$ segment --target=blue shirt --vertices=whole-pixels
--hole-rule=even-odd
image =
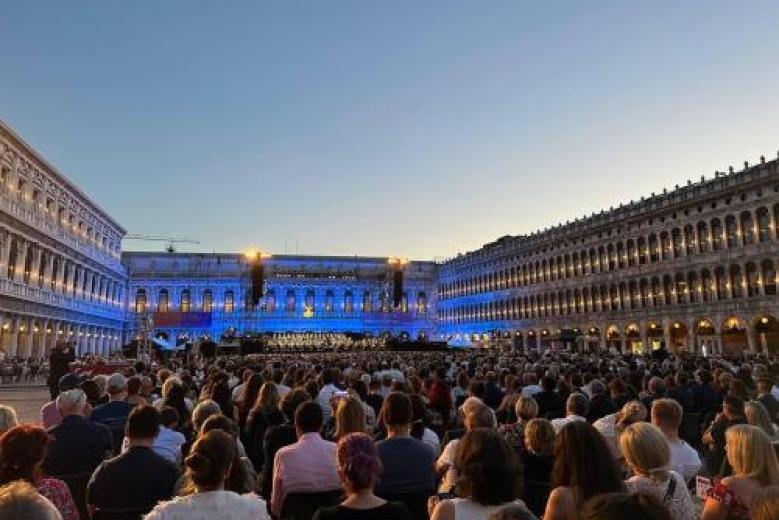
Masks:
[[[435,454],[432,448],[416,438],[410,437],[397,437],[379,441],[376,445],[384,470],[375,490],[378,495],[385,494],[408,493],[434,490],[434,470]]]

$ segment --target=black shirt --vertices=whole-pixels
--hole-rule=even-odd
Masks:
[[[434,489],[434,477],[433,468],[436,456],[433,449],[419,440],[411,437],[393,437],[376,443],[376,447],[384,469],[376,488],[376,495],[387,494],[410,493],[432,490]]]
[[[171,499],[178,476],[178,470],[173,464],[159,456],[148,447],[134,446],[124,453],[102,463],[92,476],[87,488],[87,502],[99,510],[92,520],[113,517],[110,513],[122,510],[135,512],[138,517],[149,512],[159,501]]]
[[[47,448],[47,453],[42,466],[48,475],[55,476],[75,475],[93,471],[112,450],[112,438],[110,430],[105,426],[77,415],[65,416],[60,424],[49,429],[48,433],[53,437]]]
[[[311,520],[409,520],[409,514],[405,505],[398,502],[387,502],[379,507],[368,509],[354,509],[340,505],[326,508],[319,508]]]

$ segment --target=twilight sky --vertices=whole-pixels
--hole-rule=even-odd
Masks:
[[[386,255],[422,259],[446,257],[475,248],[502,235],[524,233],[640,197],[765,155],[774,159],[779,148],[779,1],[470,1],[161,1],[105,2],[11,0],[0,8],[0,117],[132,233],[186,235],[202,243],[182,250],[239,251],[252,247],[275,253],[292,253]],[[164,244],[125,242],[125,249],[157,249]]]

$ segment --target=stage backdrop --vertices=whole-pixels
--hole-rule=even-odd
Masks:
[[[212,325],[212,316],[210,312],[155,312],[153,316],[154,327],[159,328],[210,328]]]

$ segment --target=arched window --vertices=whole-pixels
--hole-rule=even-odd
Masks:
[[[46,267],[48,262],[49,258],[46,251],[42,251],[41,254],[37,281],[39,287],[43,287],[44,283],[44,279]]]
[[[401,304],[400,308],[401,312],[408,312],[408,293],[405,291],[403,291],[401,297]]]
[[[266,292],[265,299],[265,307],[266,311],[271,313],[275,312],[276,308],[276,296],[274,290],[270,290]]]
[[[673,253],[674,257],[678,257],[682,256],[682,234],[680,229],[674,228],[672,231],[672,239]]]
[[[367,290],[363,292],[362,307],[362,312],[372,312],[373,308],[371,293]]]
[[[224,294],[224,313],[233,313],[235,309],[235,296],[233,290],[227,290]]]
[[[191,308],[191,294],[189,289],[184,289],[181,293],[180,308],[181,312],[189,312]]]
[[[699,252],[704,253],[708,251],[709,247],[709,241],[708,230],[707,226],[705,222],[700,222],[697,224],[698,240]]]
[[[206,289],[203,293],[203,312],[213,312],[213,293],[211,289]]]
[[[715,251],[721,250],[723,247],[723,229],[721,221],[719,219],[715,219],[711,221],[712,250]]]
[[[170,306],[169,295],[169,291],[164,288],[160,289],[158,297],[158,312],[168,312]],[[93,285],[94,288],[94,282]]]
[[[57,283],[58,279],[58,274],[60,266],[60,261],[59,257],[55,256],[53,262],[53,266],[51,280],[51,289],[52,291],[56,290]],[[9,257],[9,278],[11,277],[11,273],[10,268],[12,264]],[[13,249],[10,251],[13,252]]]
[[[770,238],[770,221],[769,217],[768,208],[762,207],[757,210],[758,238],[759,242],[767,242]]]
[[[726,217],[725,222],[726,236],[727,246],[730,248],[736,247],[738,244],[738,225],[734,216],[730,215]]]
[[[23,280],[25,284],[28,284],[30,280],[32,268],[32,264],[34,253],[33,247],[29,247],[25,259],[23,275]]]
[[[744,245],[750,245],[755,242],[754,225],[752,215],[751,213],[746,211],[741,213],[740,217],[741,231]]]
[[[145,289],[137,289],[135,299],[135,313],[142,313],[146,311],[147,303],[147,295]]]
[[[296,296],[294,290],[291,289],[287,291],[286,295],[285,308],[285,312],[290,313],[294,313],[296,306]]]
[[[774,263],[770,260],[765,260],[762,264],[762,274],[764,287],[764,291],[765,295],[771,296],[776,295],[776,272],[774,267]]]
[[[747,296],[750,297],[758,296],[760,291],[759,280],[759,276],[757,266],[751,262],[746,264],[745,269],[746,273],[747,291]]]
[[[328,313],[332,313],[334,309],[334,294],[332,290],[327,290],[325,296],[325,312]]]
[[[348,314],[352,313],[354,310],[354,298],[352,290],[346,290],[344,297],[344,312]]]
[[[427,310],[427,301],[426,292],[420,291],[417,295],[417,301],[416,308],[417,308],[416,312],[419,314],[425,314]]]
[[[16,266],[18,259],[18,246],[17,241],[14,237],[11,242],[8,260],[7,271],[7,275],[8,279],[13,280],[15,275],[16,270]]]

